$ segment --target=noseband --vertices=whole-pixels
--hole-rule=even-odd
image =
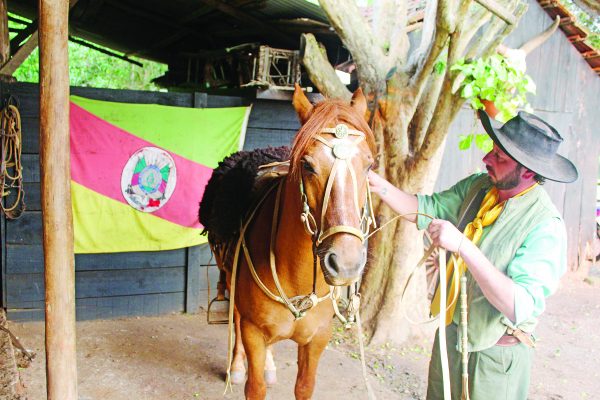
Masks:
[[[299,181],[302,205],[301,220],[307,232],[313,239],[313,243],[317,247],[327,238],[338,233],[347,233],[358,237],[363,243],[368,235],[370,226],[374,223],[371,196],[368,181],[366,185],[367,195],[366,203],[361,213],[358,197],[358,188],[356,176],[351,160],[355,149],[365,138],[365,134],[359,130],[350,129],[344,124],[339,124],[334,128],[324,128],[319,132],[334,135],[336,139],[330,141],[318,134],[315,139],[331,149],[334,160],[327,182],[322,204],[320,225],[317,225],[316,220],[310,209],[305,191],[302,176]],[[325,229],[325,217],[331,195],[331,192],[336,175],[340,169],[345,167],[348,169],[351,177],[353,189],[354,208],[360,220],[360,227],[356,227],[345,225],[336,225]]]

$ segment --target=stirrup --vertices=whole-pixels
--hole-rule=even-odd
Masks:
[[[228,324],[230,320],[226,319],[216,320],[211,319],[211,308],[215,302],[229,302],[230,300],[225,295],[225,289],[226,283],[225,285],[224,278],[222,281],[223,276],[220,276],[220,279],[217,285],[217,295],[208,303],[207,312],[207,322],[209,325],[214,324]],[[220,275],[224,275],[223,271],[220,271]]]

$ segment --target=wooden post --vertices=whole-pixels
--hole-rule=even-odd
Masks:
[[[4,65],[10,57],[10,42],[8,26],[8,19],[7,0],[0,0],[0,66]]]
[[[40,84],[40,153],[41,199],[43,222],[43,237],[45,272],[46,308],[46,354],[47,396],[48,400],[77,400],[77,383],[75,325],[75,300],[72,210],[70,188],[69,96],[68,53],[68,18],[69,2],[65,0],[39,0]]]

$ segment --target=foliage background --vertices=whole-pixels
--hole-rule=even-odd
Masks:
[[[128,62],[75,43],[69,42],[68,48],[69,54],[69,73],[71,86],[79,86],[117,89],[150,90],[154,91],[163,90],[150,81],[164,74],[168,69],[167,65],[146,60],[131,58],[142,63],[143,67],[138,66]],[[20,82],[39,82],[39,51],[37,47],[20,67],[16,70],[13,76]],[[18,33],[14,30],[22,29],[26,25],[18,23],[15,19],[26,21],[24,18],[9,14],[14,19],[9,22],[10,35],[11,39]]]

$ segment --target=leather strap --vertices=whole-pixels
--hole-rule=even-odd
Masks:
[[[513,339],[526,345],[531,348],[535,348],[535,343],[532,338],[530,334],[523,331],[519,329],[507,328],[506,334],[501,337],[497,344],[502,345],[513,345],[511,344],[500,344],[501,341],[505,341],[507,343],[511,341],[511,340],[507,338],[513,338]]]

